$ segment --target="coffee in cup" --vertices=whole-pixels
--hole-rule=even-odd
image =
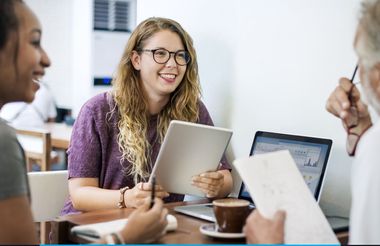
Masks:
[[[213,201],[213,207],[216,220],[216,227],[219,232],[230,233],[241,233],[246,220],[250,212],[249,201],[244,200],[240,199],[232,199],[226,198],[228,199],[219,199]]]

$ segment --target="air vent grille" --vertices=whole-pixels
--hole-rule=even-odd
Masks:
[[[94,30],[118,31],[125,32],[130,32],[130,26],[131,4],[129,0],[94,0],[94,11],[93,15],[94,21]]]

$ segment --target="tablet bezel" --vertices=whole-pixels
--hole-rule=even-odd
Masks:
[[[204,197],[206,195],[199,189],[191,184],[191,180],[193,176],[198,175],[204,172],[217,170],[224,153],[232,136],[232,131],[228,129],[206,125],[175,120],[171,121],[158,155],[154,166],[152,172],[149,183],[154,174],[156,176],[157,184],[161,185],[166,191],[171,193],[192,195]]]

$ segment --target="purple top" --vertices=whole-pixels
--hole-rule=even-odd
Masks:
[[[115,103],[110,93],[103,93],[94,97],[84,104],[75,122],[68,151],[68,164],[69,178],[99,178],[99,187],[106,189],[119,189],[126,186],[130,187],[134,187],[133,176],[123,174],[122,167],[120,161],[122,154],[119,149],[117,141],[117,136],[119,132],[117,125],[119,118],[118,114],[114,113],[110,118],[108,113],[112,110]],[[150,117],[148,129],[148,134],[149,142],[152,147],[152,152],[151,161],[155,163],[161,144],[155,141],[158,136],[156,128],[157,126],[157,115]],[[197,123],[209,125],[213,125],[212,120],[204,104],[199,100],[199,119]],[[61,215],[78,212],[73,206],[70,197],[61,212]],[[177,194],[171,194],[165,201],[167,202],[182,201],[184,196]],[[224,155],[219,169],[231,169]],[[131,165],[126,159],[122,165],[126,167]]]

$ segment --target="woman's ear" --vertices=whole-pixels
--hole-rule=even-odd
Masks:
[[[141,58],[137,51],[133,50],[135,51],[132,51],[131,61],[134,68],[139,71],[140,69],[141,71]]]

